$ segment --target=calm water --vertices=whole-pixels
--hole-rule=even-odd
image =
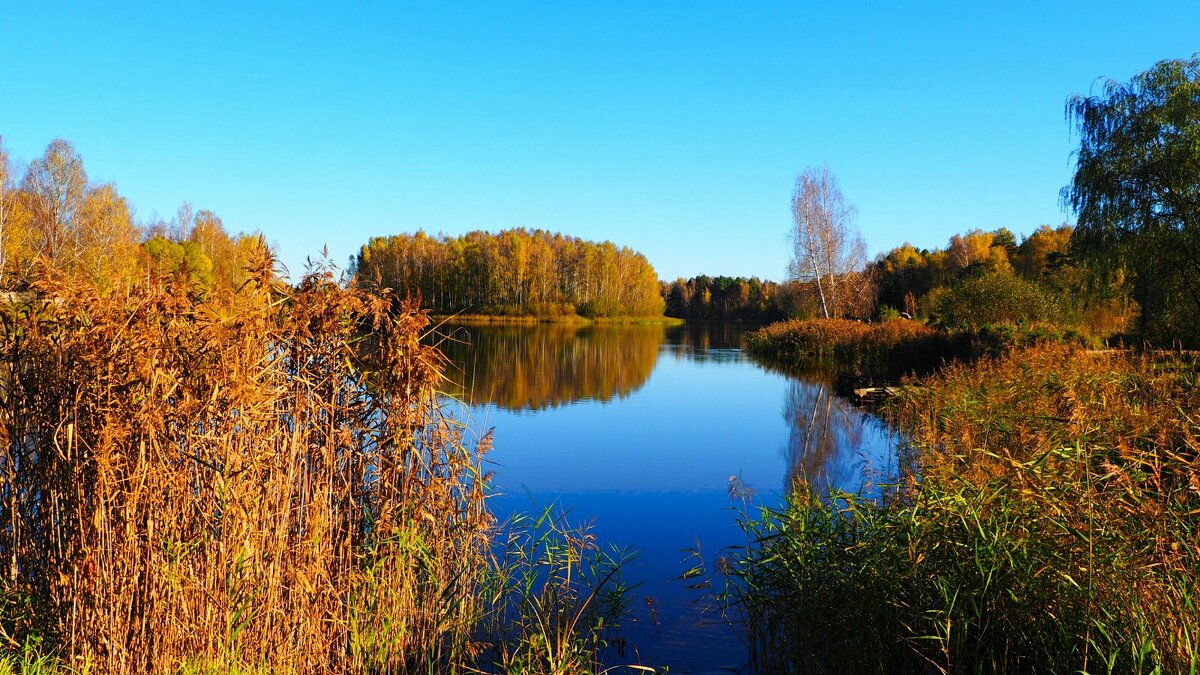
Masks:
[[[833,394],[827,381],[778,373],[754,363],[741,351],[741,326],[700,324],[674,328],[655,326],[574,327],[549,325],[456,328],[453,339],[440,345],[456,365],[456,394],[469,403],[469,426],[479,434],[494,428],[494,449],[489,456],[499,493],[492,505],[501,518],[515,510],[532,511],[554,501],[571,510],[572,522],[594,521],[599,538],[639,551],[626,580],[642,583],[633,597],[634,619],[622,633],[645,666],[669,665],[672,673],[735,672],[744,667],[748,656],[734,629],[702,611],[695,594],[675,579],[693,563],[687,551],[699,548],[710,568],[725,547],[745,542],[729,492],[733,476],[755,491],[754,504],[778,505],[786,486],[799,475],[821,487],[834,486],[850,491],[868,489],[895,467],[893,444],[881,422]]]

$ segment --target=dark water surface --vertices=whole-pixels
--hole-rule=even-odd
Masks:
[[[779,505],[786,486],[799,476],[818,486],[854,491],[867,488],[895,469],[893,440],[881,422],[833,394],[827,380],[781,374],[754,363],[741,351],[743,327],[727,324],[690,324],[684,327],[547,325],[443,328],[454,336],[440,345],[452,361],[453,393],[469,403],[468,424],[478,435],[494,428],[494,448],[488,457],[499,493],[491,502],[500,519],[515,510],[537,511],[556,500],[577,524],[593,520],[599,539],[638,550],[638,557],[626,571],[626,581],[641,582],[632,599],[633,619],[622,632],[629,645],[625,662],[668,667],[672,673],[736,672],[745,667],[748,654],[735,629],[701,608],[703,600],[676,578],[695,563],[688,552],[699,548],[710,570],[725,547],[746,543],[736,523],[738,501],[729,496],[731,481],[754,489],[751,505]]]

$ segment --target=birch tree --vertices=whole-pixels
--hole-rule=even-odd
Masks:
[[[43,156],[30,163],[22,188],[32,195],[35,212],[35,225],[41,236],[39,253],[45,256],[53,263],[58,263],[65,252],[78,247],[78,235],[79,215],[83,207],[88,185],[88,179],[82,160],[70,143],[61,139],[55,139],[47,148]]]
[[[836,177],[824,166],[806,168],[797,179],[792,199],[793,225],[791,232],[793,255],[789,268],[789,277],[815,289],[823,317],[839,317],[858,309],[869,294],[869,280],[862,270],[866,263],[866,247],[854,224],[855,208],[845,202]]]

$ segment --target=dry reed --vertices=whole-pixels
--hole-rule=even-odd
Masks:
[[[345,288],[320,269],[293,288],[275,282],[271,257],[263,254],[238,294],[203,300],[191,286],[174,279],[151,280],[129,297],[102,297],[92,288],[52,278],[38,282],[39,301],[5,309],[0,360],[0,589],[37,610],[7,615],[4,638],[15,646],[27,635],[42,635],[69,666],[87,662],[112,673],[174,672],[182,667],[283,672],[400,672],[445,670],[471,660],[482,647],[474,641],[482,607],[477,593],[486,564],[489,527],[477,450],[464,445],[460,428],[437,407],[438,354],[419,341],[429,321],[414,305]]]
[[[918,448],[918,468],[881,501],[849,494],[817,495],[800,485],[785,510],[769,511],[745,523],[753,542],[737,559],[728,597],[745,618],[763,672],[1045,672],[1049,673],[1200,672],[1200,586],[1200,444],[1196,412],[1200,407],[1197,363],[1187,359],[1041,346],[970,364],[955,364],[903,391],[889,412]]]
[[[899,377],[905,375],[927,375],[952,362],[997,356],[1013,349],[1049,343],[1086,344],[1084,338],[1071,329],[1040,323],[990,324],[959,331],[944,331],[913,320],[890,319],[872,323],[834,318],[783,321],[771,324],[749,335],[746,348],[753,354],[779,366],[809,370],[836,370],[846,373],[879,377]]]

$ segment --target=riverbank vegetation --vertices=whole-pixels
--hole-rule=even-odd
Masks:
[[[430,329],[429,316],[392,295],[349,287],[321,265],[294,286],[280,279],[272,253],[260,235],[227,235],[219,216],[184,205],[171,221],[138,221],[113,184],[93,184],[71,143],[57,139],[20,174],[0,147],[0,505],[0,672],[84,673],[233,672],[594,672],[599,651],[621,619],[621,557],[548,510],[541,518],[497,524],[487,508],[481,460],[489,442],[463,438],[464,427],[439,407],[446,361],[423,341]]]
[[[474,314],[541,318],[662,317],[663,305],[656,273],[642,254],[609,242],[597,243],[543,230],[510,229],[493,234],[476,230],[460,237],[430,236],[422,232],[375,238],[363,246],[351,265],[358,283],[368,289],[391,289],[401,295],[419,298],[422,305],[439,314]]]
[[[847,494],[822,495],[798,483],[785,510],[765,511],[745,523],[753,541],[730,574],[730,605],[743,613],[762,672],[1194,672],[1200,665],[1197,571],[1200,567],[1200,445],[1196,438],[1197,373],[1194,361],[1046,347],[1019,351],[971,366],[955,365],[903,392],[887,413],[920,449],[905,480],[877,499]]]
[[[862,306],[878,308],[867,314],[848,314],[860,327],[849,327],[850,319],[830,320],[803,318],[773,325],[753,336],[750,348],[769,358],[803,360],[811,354],[832,357],[853,370],[866,361],[893,372],[908,359],[916,357],[911,368],[899,367],[900,372],[927,373],[941,361],[991,353],[1007,344],[1015,346],[1040,341],[1097,342],[1105,338],[1125,338],[1139,312],[1128,286],[1091,283],[1084,269],[1071,258],[1072,227],[1065,225],[1057,228],[1042,227],[1016,245],[1015,236],[1006,230],[991,232],[974,231],[952,237],[945,249],[918,250],[908,244],[881,255],[867,272],[876,282]],[[890,343],[898,350],[893,358],[877,358],[880,343]],[[854,356],[854,342],[863,342],[863,349],[876,351],[875,355]],[[941,353],[921,351],[912,340],[922,335],[925,350],[943,348]],[[911,324],[905,329],[892,324],[900,322]],[[831,342],[821,347],[821,335]]]
[[[1045,343],[1089,345],[1091,341],[1071,328],[1063,328],[1050,323],[989,323],[953,331],[899,318],[891,318],[876,322],[866,322],[843,319],[794,320],[774,323],[747,335],[746,348],[758,358],[793,369],[836,372],[870,378],[897,378],[907,375],[927,375],[952,362],[970,362],[982,357],[997,356],[1013,349]]]
[[[964,345],[945,332],[914,321],[895,320],[873,323],[834,318],[815,320],[796,320],[774,323],[747,336],[747,350],[773,363],[787,364],[817,371],[841,371],[859,375],[886,377],[903,375],[905,371],[924,373],[931,372],[943,363],[946,356],[958,354]]]
[[[412,308],[342,289],[325,276],[311,276],[294,289],[276,282],[272,257],[264,253],[251,269],[248,285],[219,303],[202,301],[186,274],[153,280],[132,294],[99,295],[94,285],[46,279],[33,284],[38,299],[6,308],[0,490],[6,512],[0,530],[5,592],[23,598],[35,610],[26,618],[5,616],[5,635],[17,645],[38,636],[69,664],[90,663],[103,672],[170,672],[189,662],[293,672],[317,667],[339,670],[405,670],[465,660],[478,648],[471,630],[483,608],[477,600],[490,523],[476,453],[463,443],[458,426],[440,415],[434,398],[440,365],[438,354],[418,342],[427,320]]]

